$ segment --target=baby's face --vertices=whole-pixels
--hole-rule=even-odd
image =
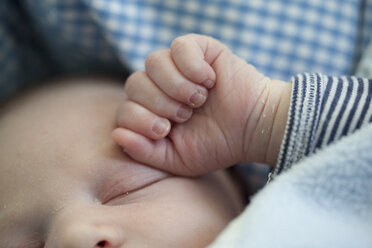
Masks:
[[[227,174],[223,172],[211,174],[197,179],[175,177],[131,160],[111,139],[111,132],[115,125],[114,119],[116,108],[123,96],[120,86],[106,82],[100,84],[76,80],[73,84],[64,83],[43,89],[36,90],[7,107],[0,117],[0,247],[15,248],[23,247],[30,248],[49,247],[53,248],[138,247],[205,247],[241,209],[240,199]]]

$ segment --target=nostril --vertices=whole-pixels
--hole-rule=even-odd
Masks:
[[[96,245],[97,248],[100,247],[107,247],[108,243],[107,241],[99,241]]]

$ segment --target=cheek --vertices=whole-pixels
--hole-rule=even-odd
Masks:
[[[124,207],[126,213],[130,213],[130,220],[131,224],[127,227],[131,229],[132,235],[136,237],[136,243],[145,243],[151,245],[151,247],[204,247],[211,242],[222,230],[232,218],[220,206],[219,202],[220,198],[217,199],[201,181],[175,178],[166,180],[154,185],[145,193],[150,195],[141,202],[131,204]]]

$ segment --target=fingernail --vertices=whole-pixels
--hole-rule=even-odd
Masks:
[[[166,131],[167,129],[168,124],[167,121],[163,120],[164,119],[160,119],[156,120],[152,127],[152,131],[158,135],[162,136]]]
[[[181,106],[178,110],[176,114],[176,117],[181,120],[186,120],[190,117],[191,113],[191,110],[188,108],[184,106]]]
[[[208,88],[212,88],[214,84],[214,82],[212,80],[208,79],[204,81],[203,84],[204,86]]]
[[[190,98],[189,100],[191,104],[191,106],[195,107],[198,106],[199,106],[205,101],[206,97],[207,96],[203,95],[199,90],[193,94]]]

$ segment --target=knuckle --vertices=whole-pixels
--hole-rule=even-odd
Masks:
[[[147,56],[146,60],[145,61],[145,65],[146,71],[150,71],[154,69],[160,63],[161,63],[163,56],[164,58],[164,53],[168,52],[167,51],[167,49],[162,49],[164,50],[160,50],[153,52]]]
[[[138,72],[134,72],[136,73],[131,74],[127,79],[124,86],[124,89],[127,94],[131,94],[129,93],[133,92],[133,87],[134,89],[136,79],[138,75]]]
[[[155,66],[158,60],[158,57],[156,53],[157,52],[154,52],[147,56],[147,57],[145,61],[145,66],[146,70],[148,70],[152,68],[153,68],[154,64]]]
[[[128,98],[132,99],[138,92],[141,85],[139,82],[144,79],[144,75],[146,75],[147,74],[143,71],[139,71],[130,75],[127,79],[124,86],[124,90]]]
[[[183,35],[176,38],[172,41],[171,48],[173,47],[177,47],[179,46],[183,47],[188,44],[189,44],[190,40],[191,40],[195,39],[196,35],[196,34],[191,33],[189,34]]]
[[[171,50],[173,55],[179,54],[183,52],[185,48],[186,44],[184,40],[184,37],[178,37],[180,38],[176,38],[172,43],[171,46]]]

